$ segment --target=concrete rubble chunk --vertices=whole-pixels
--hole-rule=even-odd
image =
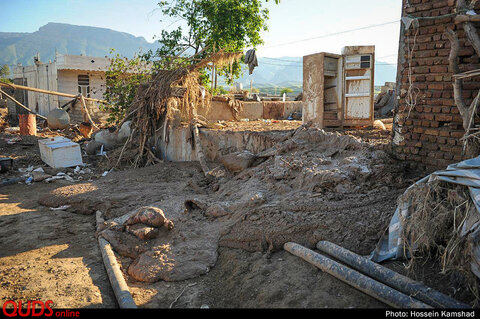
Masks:
[[[52,177],[52,175],[46,173],[42,170],[43,171],[36,171],[36,170],[32,172],[33,181],[36,182],[38,182],[46,180],[48,178]]]
[[[255,162],[256,157],[253,153],[246,151],[242,152],[237,152],[222,156],[220,159],[221,163],[230,171],[235,173],[240,172],[250,167]]]

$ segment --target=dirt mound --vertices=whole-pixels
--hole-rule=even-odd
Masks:
[[[164,224],[156,223],[158,232],[155,238],[146,238],[142,240],[137,236],[132,235],[128,231],[129,224],[139,216],[138,212],[145,212],[145,207],[131,213],[107,222],[108,228],[100,232],[100,236],[104,237],[120,255],[134,259],[128,268],[128,274],[136,280],[144,282],[155,282],[160,280],[169,281],[180,281],[196,277],[206,273],[216,264],[219,232],[223,228],[216,224],[212,224],[203,216],[196,211],[192,211],[189,217],[180,218],[179,226],[173,228],[163,227]],[[147,213],[154,211],[152,207],[148,207]],[[167,217],[162,212],[162,216],[168,221]]]
[[[90,183],[79,183],[81,184],[70,185],[56,189],[49,194],[40,198],[39,203],[44,206],[51,207],[58,207],[66,205],[72,206],[69,210],[80,214],[89,215],[95,213],[95,211],[100,210],[106,212],[112,208],[112,201],[103,198],[99,198],[100,193],[98,187]]]
[[[89,213],[98,208],[109,218],[121,216],[141,206],[154,206],[160,208],[174,225],[174,229],[158,228],[158,235],[139,244],[139,238],[126,230],[109,238],[116,252],[132,260],[125,268],[134,280],[148,282],[185,280],[207,273],[216,263],[218,246],[240,248],[247,251],[272,252],[279,250],[286,241],[294,241],[312,248],[318,240],[329,240],[361,254],[368,254],[374,247],[388,223],[395,209],[396,199],[412,181],[406,180],[407,166],[394,161],[385,153],[355,137],[302,126],[269,150],[256,154],[255,165],[235,174],[220,166],[215,169],[225,171],[217,177],[205,177],[196,163],[164,163],[145,168],[111,173],[104,179],[85,185],[79,184],[59,189],[41,201],[47,205],[73,205],[78,210]]]
[[[220,186],[219,192],[226,198],[231,198],[233,193],[238,197],[250,198],[252,189],[256,189],[257,197],[264,200],[249,208],[244,205],[232,210],[240,215],[240,209],[244,211],[243,215],[222,237],[219,243],[223,246],[251,251],[280,250],[285,242],[293,241],[312,247],[320,240],[325,239],[334,241],[358,252],[367,254],[386,226],[394,210],[394,202],[389,209],[385,209],[385,202],[400,195],[395,188],[384,187],[395,183],[399,186],[405,184],[405,167],[392,160],[385,152],[377,150],[353,137],[316,129],[301,129],[290,139],[259,155],[264,156],[270,155],[270,158],[259,166],[243,172],[233,179]]]
[[[284,243],[292,241],[314,249],[317,242],[321,240],[329,240],[364,255],[369,253],[387,225],[394,209],[396,203],[388,203],[388,199],[397,197],[399,192],[391,191],[383,194],[377,193],[368,195],[362,199],[356,196],[335,203],[327,202],[321,199],[309,197],[297,198],[290,198],[276,205],[266,205],[249,212],[223,235],[219,242],[222,247],[239,248],[252,252],[257,251],[278,251],[282,249]]]

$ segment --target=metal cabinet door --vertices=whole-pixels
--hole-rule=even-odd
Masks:
[[[344,60],[344,86],[345,90],[344,99],[345,111],[344,115],[346,120],[371,120],[373,117],[373,94],[372,90],[373,86],[373,56],[370,54],[365,54],[363,55],[358,55],[346,56]]]

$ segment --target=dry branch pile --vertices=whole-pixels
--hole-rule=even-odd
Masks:
[[[463,95],[463,78],[461,75],[459,63],[459,55],[460,45],[457,32],[451,29],[445,29],[445,36],[449,39],[451,46],[449,58],[449,66],[453,73],[452,81],[454,94],[455,103],[459,110],[463,122],[463,126],[465,130],[465,135],[463,139],[463,152],[464,154],[467,150],[469,154],[477,154],[479,148],[478,139],[470,139],[470,137],[476,137],[476,134],[471,134],[471,129],[474,123],[474,118],[480,103],[480,91],[468,106]],[[468,16],[464,13],[470,10],[474,10],[477,0],[472,0],[467,4],[466,0],[457,0],[456,7],[457,16],[454,23],[462,26],[466,37],[474,49],[477,56],[480,56],[480,36],[474,24],[468,20]]]
[[[435,180],[434,182],[412,188],[402,196],[401,200],[411,200],[410,213],[403,221],[404,225],[402,236],[403,242],[411,257],[408,267],[413,269],[417,264],[432,260],[440,264],[442,273],[454,273],[459,280],[463,281],[478,299],[477,278],[471,269],[471,264],[474,259],[472,247],[478,235],[476,231],[469,234],[470,227],[480,220],[479,214],[471,198],[467,187]]]
[[[196,126],[197,118],[196,114],[198,109],[209,109],[211,97],[200,82],[198,70],[206,67],[210,64],[221,65],[230,65],[241,57],[242,53],[234,53],[218,52],[194,65],[182,66],[172,70],[159,70],[152,78],[150,82],[140,86],[133,104],[130,109],[125,120],[132,118],[131,126],[132,134],[122,149],[112,153],[109,163],[117,165],[121,161],[127,161],[134,167],[147,166],[160,161],[152,151],[155,144],[155,134],[162,128],[165,132],[181,122]]]

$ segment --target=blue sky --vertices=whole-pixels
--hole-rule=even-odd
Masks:
[[[265,45],[258,48],[258,56],[270,57],[301,56],[321,51],[340,53],[342,47],[348,45],[376,45],[376,54],[382,61],[396,63],[400,22],[319,39],[283,45],[282,44],[348,30],[400,20],[402,0],[282,0],[278,6],[271,1],[266,5],[270,10],[269,32],[264,34]],[[154,36],[160,34],[161,30],[174,28],[175,24],[171,25],[171,21],[160,22],[162,17],[155,0],[9,0],[0,0],[0,32],[32,32],[49,22],[56,22],[99,27],[103,27],[144,37],[147,41],[152,42]]]

